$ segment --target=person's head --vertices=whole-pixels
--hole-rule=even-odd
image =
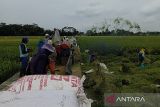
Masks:
[[[45,34],[45,39],[49,39],[50,35],[49,37],[49,34]]]
[[[141,51],[145,51],[144,47],[143,49],[142,47]]]
[[[66,37],[66,41],[69,41],[68,37],[67,39]]]
[[[28,37],[23,37],[22,39],[22,43],[23,43],[27,44],[29,41]]]
[[[48,42],[48,44],[52,44],[53,43],[52,40],[49,39]]]
[[[67,37],[65,36],[63,37],[64,41]]]
[[[49,40],[52,40],[53,39],[53,35],[49,35]]]

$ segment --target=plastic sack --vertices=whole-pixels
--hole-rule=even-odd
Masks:
[[[74,92],[70,90],[54,90],[56,91],[48,90],[44,90],[40,91],[30,91],[32,92],[27,91],[22,93],[17,94],[10,92],[1,92],[0,95],[0,107],[79,107],[79,106],[75,92]]]
[[[29,76],[26,76],[21,78],[14,83],[10,85],[12,86],[7,90],[11,92],[19,93],[27,91],[32,91],[37,90],[35,91],[46,90],[66,90],[77,91],[79,86],[80,86],[80,78],[76,76],[70,76],[54,75],[33,75]]]
[[[92,104],[93,100],[87,98],[83,88],[83,83],[85,79],[85,76],[83,76],[81,80],[78,76],[72,76],[52,75],[32,75],[30,76],[26,76],[22,78],[21,78],[11,85],[11,87],[6,91],[0,92],[0,107],[91,107],[91,102]]]

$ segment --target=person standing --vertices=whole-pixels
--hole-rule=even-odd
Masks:
[[[61,63],[62,65],[66,65],[69,57],[70,55],[70,47],[64,39],[61,45],[61,56],[60,54],[61,58]]]
[[[23,37],[21,42],[19,46],[20,58],[21,63],[20,76],[21,77],[25,75],[26,75],[26,69],[28,65],[29,57],[29,52],[32,50],[26,47],[28,46],[26,46],[29,41],[30,40],[26,37]]]
[[[71,44],[70,53],[68,60],[66,64],[65,73],[67,75],[72,75],[72,66],[74,63],[74,48]]]
[[[139,58],[139,64],[141,68],[144,68],[144,64],[145,54],[145,49],[141,49],[139,52],[138,56]]]

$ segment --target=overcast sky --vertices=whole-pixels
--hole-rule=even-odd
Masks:
[[[14,24],[12,23],[21,24],[30,24],[35,23],[42,27],[51,29],[55,27],[60,28],[64,27],[65,26],[72,26],[78,28],[78,29],[83,31],[89,27],[93,25],[99,24],[103,22],[105,19],[108,20],[113,19],[117,17],[121,17],[136,22],[141,26],[144,31],[160,31],[160,0],[0,0],[0,22],[5,22],[9,24]]]

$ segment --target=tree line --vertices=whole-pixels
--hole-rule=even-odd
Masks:
[[[104,23],[103,21],[101,25],[97,26],[92,26],[88,31],[87,29],[86,35],[91,36],[159,36],[160,34],[160,32],[156,31],[158,32],[153,32],[147,31],[149,32],[143,32],[141,29],[140,25],[135,22],[130,22],[132,21],[122,18],[119,17],[110,21],[106,21],[105,19]]]
[[[33,35],[43,35],[43,34],[45,30],[37,25],[38,24],[31,24],[33,25],[25,24],[26,25],[18,24],[12,24],[0,23],[0,35],[3,36],[20,36],[31,35],[35,36]]]
[[[23,24],[25,25],[19,24],[12,24],[0,23],[0,36],[27,36],[25,35],[30,36],[41,36],[47,33],[48,34],[52,35],[53,33],[54,35],[54,29],[52,30],[49,29],[45,30],[44,28],[40,27],[36,24],[35,23],[31,24]],[[76,28],[72,27],[70,27],[66,26],[66,27],[61,28],[63,29],[58,29],[60,33],[60,35],[70,36],[77,35],[79,33]]]

